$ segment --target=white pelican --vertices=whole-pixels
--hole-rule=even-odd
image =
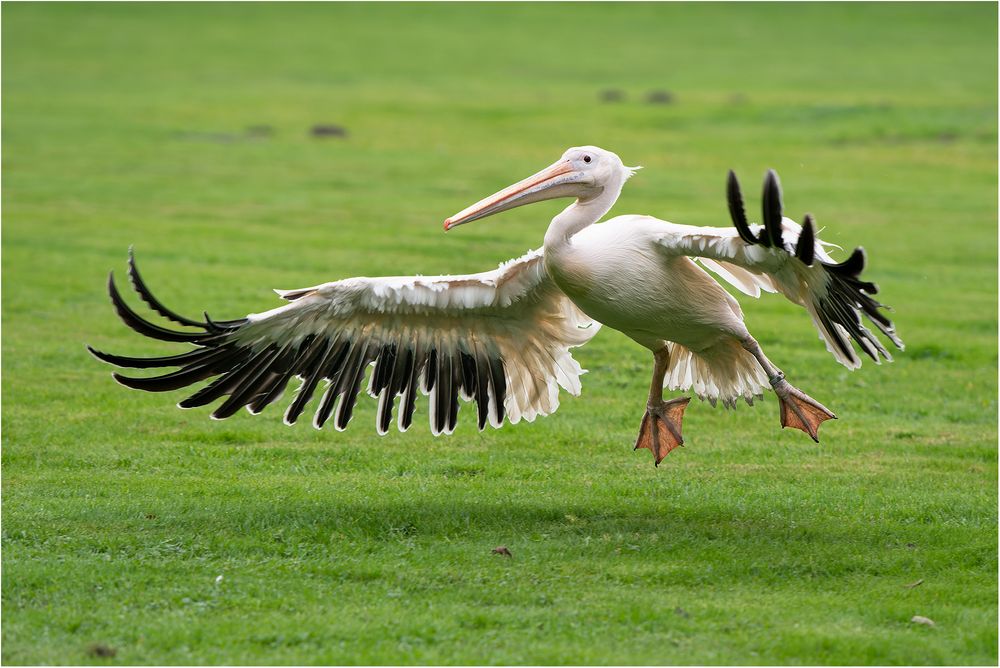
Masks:
[[[568,350],[590,340],[602,324],[617,329],[653,353],[652,383],[635,448],[650,448],[657,464],[682,442],[681,421],[689,396],[663,401],[663,388],[689,390],[708,402],[733,406],[741,397],[750,405],[769,385],[780,399],[781,425],[800,429],[818,441],[818,426],[835,414],[790,384],[745,327],[740,306],[704,268],[750,296],[776,291],[807,310],[828,350],[850,370],[862,364],[850,341],[875,360],[892,358],[884,345],[860,322],[862,313],[900,349],[904,346],[875,300],[876,286],[859,278],[866,256],[860,247],[839,265],[826,253],[808,215],[801,226],[783,216],[778,175],[768,171],[763,192],[763,225],[748,225],[736,176],[729,173],[728,200],[734,228],[682,226],[642,215],[618,216],[598,225],[636,169],[625,166],[616,154],[593,146],[570,148],[553,165],[466,208],[444,221],[445,230],[528,203],[562,197],[575,200],[550,222],[542,247],[491,271],[463,276],[352,278],[277,294],[292,303],[232,321],[192,320],[167,309],[146,289],[130,251],[129,277],[140,297],[161,316],[195,330],[177,331],[145,321],[126,305],[109,276],[108,289],[119,316],[129,327],[153,339],[194,344],[195,349],[168,357],[128,358],[89,349],[98,359],[126,368],[180,367],[167,375],[139,378],[113,374],[126,387],[154,392],[174,390],[213,378],[212,382],[177,404],[182,408],[201,407],[226,396],[211,417],[224,420],[244,406],[254,415],[281,396],[293,375],[302,381],[283,418],[290,425],[301,416],[321,381],[327,381],[312,421],[320,429],[333,415],[336,429],[346,429],[368,366],[374,364],[367,391],[378,399],[377,432],[388,432],[396,398],[401,395],[397,427],[404,432],[412,422],[418,389],[430,396],[429,423],[434,435],[455,430],[460,399],[476,401],[479,429],[549,414],[558,407],[558,386],[577,396],[583,371]]]

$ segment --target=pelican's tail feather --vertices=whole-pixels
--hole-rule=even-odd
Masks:
[[[724,340],[711,347],[696,353],[678,343],[668,342],[670,365],[665,378],[665,386],[672,390],[684,391],[690,389],[701,399],[715,405],[720,402],[727,408],[735,408],[737,400],[742,399],[751,406],[755,397],[762,397],[764,390],[770,388],[767,376],[754,357],[735,340]]]

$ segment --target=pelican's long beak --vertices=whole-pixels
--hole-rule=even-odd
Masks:
[[[584,173],[574,168],[570,160],[562,159],[535,174],[512,185],[478,202],[455,214],[444,221],[445,231],[457,226],[519,206],[544,200],[561,197],[576,196],[580,189],[580,184],[585,177]]]

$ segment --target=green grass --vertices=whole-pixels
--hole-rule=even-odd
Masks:
[[[4,5],[3,10],[3,662],[9,663],[647,663],[996,664],[997,658],[997,11],[995,4],[680,5]],[[443,235],[439,221],[480,197],[548,164],[568,146],[593,143],[647,168],[629,183],[615,213],[646,213],[687,224],[727,224],[723,191],[726,169],[735,167],[750,192],[767,166],[780,170],[789,214],[815,213],[827,239],[847,247],[862,243],[908,348],[890,365],[847,373],[824,351],[804,313],[780,299],[743,300],[751,330],[796,383],[842,417],[823,426],[823,445],[779,427],[775,400],[729,412],[696,402],[684,422],[688,445],[654,469],[648,452],[631,452],[651,368],[648,353],[608,330],[576,355],[587,369],[584,394],[549,418],[480,434],[467,422],[449,439],[429,436],[421,401],[418,429],[376,438],[373,402],[364,400],[348,433],[281,426],[277,410],[220,423],[172,407],[177,398],[126,392],[84,350],[84,342],[126,354],[165,351],[129,332],[115,319],[102,287],[108,269],[123,270],[127,245],[135,243],[146,279],[177,310],[229,318],[276,305],[271,287],[297,287],[354,275],[478,271],[538,245],[557,203],[529,207]],[[306,130],[319,122],[343,124],[347,139],[311,140]],[[244,128],[265,123],[274,129],[269,138],[245,139]],[[647,104],[651,90],[671,90],[674,104]],[[599,101],[609,87],[625,91],[622,103]],[[93,656],[96,642],[115,648],[115,658]],[[909,623],[914,614],[934,619],[934,628]],[[496,545],[508,545],[513,559],[490,554]]]

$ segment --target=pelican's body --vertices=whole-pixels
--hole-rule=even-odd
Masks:
[[[312,421],[318,429],[331,418],[338,429],[346,428],[368,367],[374,364],[368,391],[379,399],[377,431],[388,431],[396,398],[400,396],[399,429],[411,424],[418,389],[430,396],[430,425],[434,434],[454,431],[461,399],[476,402],[480,429],[551,413],[558,407],[559,387],[578,395],[583,371],[568,351],[592,338],[602,324],[617,329],[653,352],[655,366],[636,448],[652,449],[657,463],[681,442],[681,420],[689,398],[662,400],[663,387],[692,391],[702,399],[732,407],[739,398],[749,403],[770,387],[779,396],[783,426],[795,426],[817,439],[819,424],[834,414],[787,382],[746,329],[740,305],[705,269],[754,298],[762,291],[779,292],[808,311],[828,349],[848,369],[861,366],[850,339],[874,359],[891,359],[884,345],[860,323],[861,312],[898,347],[903,345],[871,296],[878,288],[859,278],[866,259],[860,248],[838,265],[825,252],[808,216],[803,227],[781,215],[781,196],[776,175],[770,172],[764,188],[764,226],[749,226],[735,176],[730,173],[729,205],[735,228],[690,227],[639,215],[619,216],[601,223],[636,168],[626,168],[616,154],[590,146],[569,149],[555,164],[463,210],[445,221],[445,230],[528,203],[561,196],[575,200],[549,223],[542,248],[490,271],[463,276],[355,278],[279,293],[291,304],[229,322],[194,321],[168,310],[151,295],[130,259],[130,278],[143,300],[164,317],[201,332],[169,330],[141,319],[123,302],[112,280],[109,285],[118,313],[130,327],[151,338],[196,344],[201,349],[163,358],[128,358],[91,350],[100,359],[127,368],[181,367],[179,371],[147,379],[114,375],[123,385],[149,391],[175,390],[212,377],[216,380],[179,404],[186,409],[227,397],[212,415],[222,420],[244,407],[255,414],[279,398],[293,376],[303,381],[285,415],[286,424],[296,422],[322,381],[327,381]]]
[[[669,228],[670,223],[646,216],[631,215],[618,217],[588,227],[573,236],[566,245],[551,249],[546,245],[546,266],[557,284],[584,313],[604,325],[621,331],[641,344],[652,348],[664,340],[680,344],[692,350],[700,351],[718,343],[720,337],[737,335],[744,331],[740,306],[714,279],[685,256],[668,257],[655,241]]]

